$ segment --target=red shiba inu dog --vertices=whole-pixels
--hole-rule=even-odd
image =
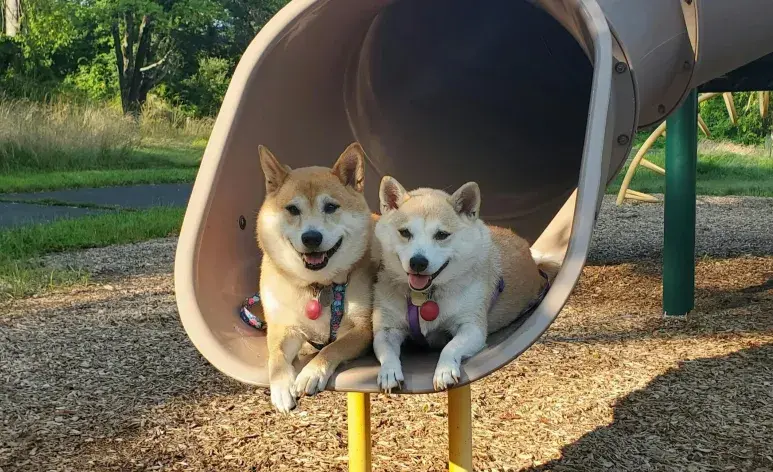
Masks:
[[[281,164],[266,147],[259,147],[260,161],[265,176],[266,196],[257,218],[257,240],[263,253],[260,278],[260,299],[268,328],[269,373],[272,404],[279,412],[287,412],[293,409],[299,396],[316,394],[324,389],[331,375],[340,363],[355,358],[368,348],[372,340],[372,288],[375,266],[371,261],[370,250],[374,221],[363,194],[365,156],[362,147],[354,142],[341,155],[332,168],[308,167],[293,169]],[[320,351],[297,375],[291,363],[308,343]]]

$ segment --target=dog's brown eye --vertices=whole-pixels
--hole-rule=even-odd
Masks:
[[[293,205],[288,205],[286,208],[286,209],[291,215],[296,216],[300,215],[301,211],[300,210],[297,206]]]
[[[402,237],[407,239],[411,239],[412,235],[410,231],[407,229],[400,229],[399,232]]]
[[[434,239],[440,241],[447,239],[451,234],[447,232],[443,231],[437,231],[434,236]]]
[[[324,205],[323,209],[324,213],[328,214],[332,214],[341,206],[333,203],[328,203]]]

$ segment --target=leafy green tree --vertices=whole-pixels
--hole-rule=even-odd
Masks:
[[[23,61],[23,73],[29,76],[47,78],[61,77],[60,71],[62,63],[56,60],[60,56],[67,53],[67,49],[85,38],[86,34],[82,26],[82,7],[78,3],[65,0],[25,0],[21,20],[21,30],[16,39],[22,50]]]
[[[197,116],[215,115],[218,110],[229,81],[238,60],[257,33],[272,16],[286,4],[288,0],[218,0],[224,11],[223,17],[208,27],[205,33],[186,31],[179,34],[186,37],[178,42],[176,66],[164,79],[164,86],[156,88],[154,92],[166,100],[183,108],[185,112]]]
[[[164,78],[169,71],[174,68],[175,56],[183,38],[199,33],[203,35],[210,26],[220,21],[223,16],[223,8],[214,0],[92,0],[94,8],[103,25],[108,25],[114,55],[121,101],[124,112],[137,115],[139,113],[149,91]]]
[[[193,115],[210,115],[216,113],[238,59],[263,25],[285,4],[288,0],[24,0],[21,30],[17,38],[0,37],[0,86],[4,93],[38,99],[60,94],[97,101],[119,100],[125,113],[136,114],[140,112],[151,90],[164,100]]]
[[[180,97],[184,107],[190,109],[193,115],[202,116],[212,116],[217,113],[222,102],[228,85],[228,81],[233,68],[231,61],[221,58],[204,56],[199,59],[197,73],[179,83],[182,90]]]
[[[228,13],[228,28],[225,32],[227,39],[227,49],[222,52],[230,57],[239,57],[262,27],[284,6],[290,1],[288,0],[221,0],[223,6]]]

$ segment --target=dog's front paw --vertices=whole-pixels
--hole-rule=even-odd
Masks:
[[[281,413],[288,413],[296,407],[296,397],[294,392],[292,379],[283,381],[270,383],[271,400],[275,409]]]
[[[392,389],[399,388],[404,380],[403,374],[400,363],[396,362],[397,363],[388,363],[382,364],[378,377],[378,385],[381,390],[387,393],[391,393]]]
[[[297,396],[306,395],[312,396],[323,391],[325,388],[329,379],[333,372],[324,366],[312,361],[304,367],[295,380],[294,389]]]
[[[460,364],[453,361],[444,361],[441,359],[436,368],[433,379],[433,385],[436,391],[444,390],[458,383],[460,376]]]

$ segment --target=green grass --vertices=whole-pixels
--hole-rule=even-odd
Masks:
[[[78,268],[51,269],[42,267],[39,258],[47,254],[88,248],[130,243],[179,234],[184,208],[161,207],[143,211],[118,211],[106,214],[58,221],[53,223],[29,225],[0,231],[0,295],[15,297],[25,296],[46,288],[88,282],[88,273]]]
[[[203,147],[168,143],[164,145],[148,145],[129,152],[126,158],[115,161],[101,169],[87,169],[63,171],[43,171],[31,169],[23,169],[7,173],[0,172],[0,193],[17,192],[27,192],[79,188],[117,186],[157,183],[176,183],[193,182],[203,153]]]
[[[60,171],[44,171],[32,169],[19,169],[9,173],[0,172],[0,193],[17,192],[34,192],[48,190],[95,187],[106,187],[126,185],[155,184],[193,182],[204,151],[203,147],[176,143],[164,143],[166,144],[146,145],[132,150],[124,157],[114,161],[100,169],[87,169]]]
[[[197,171],[195,168],[184,169],[150,169],[89,171],[73,172],[57,172],[37,174],[33,173],[25,173],[6,175],[0,175],[0,193],[13,192],[27,192],[81,188],[119,186],[145,184],[178,183],[193,182]]]
[[[699,154],[697,166],[697,195],[706,195],[725,196],[729,195],[773,197],[773,159],[765,157],[727,153]],[[665,177],[639,166],[630,185],[631,189],[647,193],[665,193]],[[665,168],[665,152],[661,149],[651,151],[647,156],[647,160]],[[607,193],[616,194],[619,190],[622,181],[628,167],[627,163],[624,168],[608,188]]]

